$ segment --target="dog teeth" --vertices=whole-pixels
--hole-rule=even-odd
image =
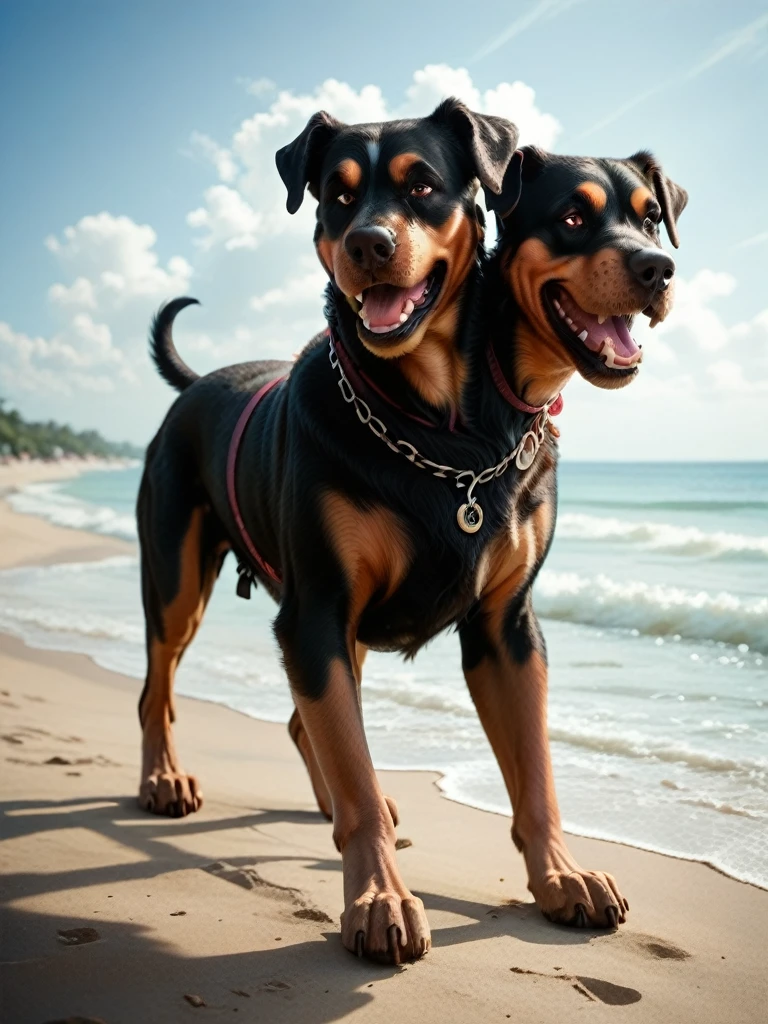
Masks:
[[[408,314],[404,311],[400,316],[399,320],[400,324],[404,324],[408,319]]]
[[[558,306],[557,311],[560,318],[565,318],[565,312],[562,308]]]
[[[572,322],[570,324],[570,328],[574,333],[578,333],[579,329],[578,325]]]
[[[588,337],[588,332],[585,328],[578,336],[579,340],[585,343]]]
[[[571,318],[566,316],[565,319],[566,323],[570,326],[574,325],[573,324],[573,322]]]
[[[363,321],[364,326],[367,330],[371,330],[370,325],[370,323],[368,319],[362,316],[362,312],[361,314],[361,318]]]
[[[604,315],[600,315],[597,317],[598,323],[598,324],[602,325],[608,317]]]
[[[363,300],[363,295],[364,294],[360,293],[354,297],[362,306]]]
[[[414,302],[408,298],[403,309],[403,313],[406,318],[409,317],[414,310],[415,306]],[[400,322],[404,322],[402,318]]]
[[[555,299],[554,301],[553,299],[553,304],[556,310],[559,312],[563,309],[562,308],[559,302]]]

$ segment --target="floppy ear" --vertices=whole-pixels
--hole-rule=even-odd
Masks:
[[[527,146],[515,152],[509,164],[499,193],[495,194],[486,189],[485,194],[486,207],[502,221],[511,215],[519,202],[524,182],[534,180],[543,170],[546,160],[546,153],[535,147]]]
[[[677,221],[688,201],[688,192],[666,176],[657,160],[650,152],[641,151],[628,158],[627,162],[633,164],[647,180],[651,187],[661,208],[663,220],[671,243],[675,248],[679,248],[679,235],[677,229]]]
[[[319,111],[312,116],[303,131],[294,141],[277,151],[275,159],[278,171],[288,191],[286,207],[290,214],[296,213],[302,204],[305,188],[307,184],[315,198],[324,153],[330,143],[343,124],[324,111]]]
[[[454,97],[442,102],[429,118],[447,123],[473,162],[476,175],[485,189],[497,194],[501,191],[504,174],[515,150],[519,133],[515,125],[505,118],[475,113]]]

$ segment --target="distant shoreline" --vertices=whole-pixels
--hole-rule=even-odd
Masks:
[[[13,457],[6,457],[0,460],[0,498],[20,490],[24,487],[34,483],[52,482],[76,478],[86,472],[129,468],[140,463],[138,459],[118,457],[108,459],[93,457],[82,458],[74,456],[57,459],[20,459]]]

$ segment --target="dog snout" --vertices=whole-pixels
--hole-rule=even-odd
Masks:
[[[345,240],[345,248],[348,254],[355,264],[368,271],[374,271],[388,262],[394,254],[396,246],[396,241],[394,233],[391,229],[380,226],[359,227],[350,231]]]
[[[628,267],[635,280],[645,289],[654,294],[667,288],[675,272],[675,264],[672,258],[662,250],[654,248],[643,248],[631,254],[628,260]]]

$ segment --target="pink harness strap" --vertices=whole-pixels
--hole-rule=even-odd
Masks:
[[[239,418],[231,439],[228,454],[226,472],[226,480],[229,503],[244,546],[250,557],[263,573],[276,582],[282,582],[280,574],[260,555],[249,534],[242,518],[237,498],[236,483],[236,470],[238,453],[243,434],[260,401],[277,385],[285,380],[287,376],[281,376],[262,386],[250,399]]]

